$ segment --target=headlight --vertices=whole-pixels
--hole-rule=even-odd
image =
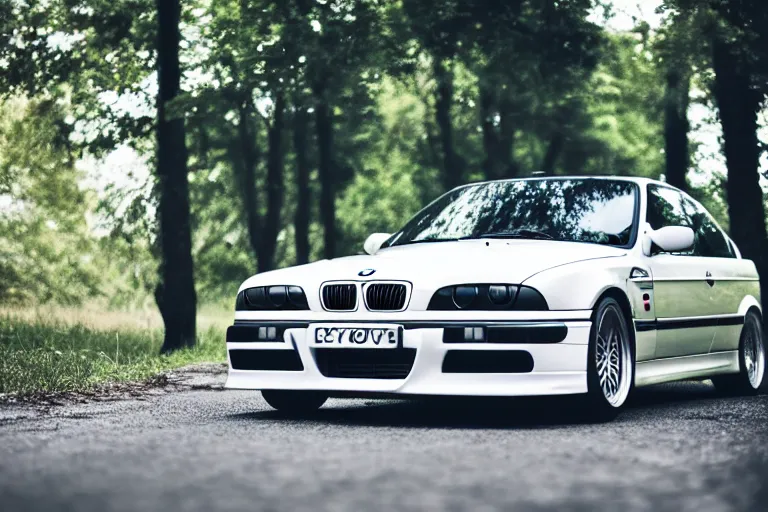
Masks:
[[[277,285],[278,286],[258,287],[248,288],[239,293],[236,300],[236,310],[309,310],[305,293],[301,287],[297,286],[293,286]]]
[[[447,311],[464,310],[483,311],[506,310],[543,311],[548,310],[547,302],[538,291],[531,287],[505,284],[463,284],[441,288],[432,296],[427,309]]]

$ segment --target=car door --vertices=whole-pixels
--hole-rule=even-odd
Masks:
[[[731,242],[704,208],[693,200],[689,200],[693,210],[693,226],[697,243],[697,250],[711,275],[711,310],[718,315],[716,332],[709,352],[719,352],[729,350],[737,350],[743,319],[738,313],[739,307],[744,297],[759,291],[759,284],[756,278],[751,278],[751,265],[746,261],[738,258]]]
[[[699,255],[701,247],[696,235],[693,203],[678,190],[661,185],[652,184],[648,186],[646,221],[655,229],[667,226],[686,226],[694,229],[694,245],[689,251],[678,253],[663,253],[655,246],[648,261],[652,273],[654,308],[656,315],[656,358],[675,357],[708,353],[715,337],[719,307],[713,296],[713,278],[708,259]]]

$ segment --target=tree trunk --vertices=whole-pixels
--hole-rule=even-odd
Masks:
[[[165,336],[161,351],[167,353],[177,349],[194,345],[196,334],[196,299],[191,248],[190,209],[184,119],[180,117],[167,118],[167,103],[176,97],[180,90],[180,77],[179,50],[180,36],[179,25],[181,9],[179,0],[157,0],[158,36],[157,47],[158,90],[157,109],[157,157],[159,237],[162,254],[160,273],[160,283],[154,293],[165,325]]]
[[[306,111],[302,108],[298,108],[294,119],[293,134],[293,142],[296,159],[296,175],[297,201],[294,222],[296,254],[296,264],[304,264],[309,262],[310,255],[309,234],[310,212],[310,204],[311,198],[309,185],[310,169],[307,153],[307,135],[308,119]]]
[[[260,256],[260,234],[262,230],[261,221],[258,205],[258,196],[256,186],[256,175],[259,158],[258,148],[256,144],[255,129],[251,130],[251,123],[252,110],[249,98],[244,98],[239,107],[238,132],[238,142],[234,144],[231,154],[233,169],[237,176],[244,211],[249,243],[257,263]]]
[[[501,168],[503,164],[499,161],[500,157],[499,139],[494,121],[496,114],[494,96],[492,89],[487,85],[481,85],[479,92],[479,105],[485,157],[483,164],[484,175],[487,180],[493,180],[502,177],[503,172]]]
[[[555,174],[556,164],[564,145],[564,136],[562,132],[556,131],[552,135],[545,155],[540,170],[545,176],[552,176]]]
[[[264,272],[275,268],[274,258],[281,224],[281,215],[285,190],[283,178],[284,163],[283,158],[283,143],[285,98],[283,92],[277,92],[274,104],[274,116],[268,134],[267,179],[266,183],[267,195],[267,210],[258,247],[258,272]]]
[[[451,189],[461,184],[461,171],[457,160],[454,146],[451,110],[453,99],[453,72],[449,64],[443,59],[436,58],[433,66],[435,78],[437,83],[436,100],[436,120],[440,133],[440,138],[443,154],[443,184],[446,189]]]
[[[669,184],[683,190],[688,190],[686,176],[690,161],[688,145],[688,137],[689,125],[687,117],[687,111],[689,103],[689,77],[676,69],[670,69],[667,74],[667,86],[665,104],[665,139],[666,179]]]
[[[315,116],[318,146],[318,171],[321,187],[319,206],[321,219],[324,229],[324,258],[330,259],[336,256],[336,232],[335,199],[336,179],[335,164],[333,154],[333,123],[332,114],[326,96],[326,87],[318,84],[315,88]]]
[[[515,128],[513,115],[513,104],[509,99],[503,98],[499,101],[500,129],[499,152],[503,169],[503,178],[515,178],[520,173],[514,157],[515,137]]]
[[[728,171],[727,187],[728,209],[730,221],[730,234],[745,258],[753,260],[760,275],[763,304],[768,300],[768,240],[762,190],[759,183],[759,148],[757,115],[761,102],[760,94],[750,85],[750,71],[745,63],[740,61],[737,49],[716,37],[713,47],[713,61],[715,73],[714,91],[723,132],[724,148]]]

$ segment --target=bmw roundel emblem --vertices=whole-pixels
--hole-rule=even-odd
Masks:
[[[366,277],[370,276],[375,273],[375,269],[372,269],[368,268],[370,269],[365,269],[360,271],[357,276]]]

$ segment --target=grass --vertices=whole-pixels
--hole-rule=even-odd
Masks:
[[[98,314],[80,317],[57,310],[43,317],[16,313],[0,310],[0,393],[30,394],[40,392],[85,391],[105,382],[141,381],[170,369],[201,361],[222,361],[226,359],[224,335],[225,317],[210,316],[215,320],[198,322],[198,342],[195,348],[180,350],[168,356],[159,354],[163,333],[161,328],[128,322],[121,325],[119,315],[107,321]]]

